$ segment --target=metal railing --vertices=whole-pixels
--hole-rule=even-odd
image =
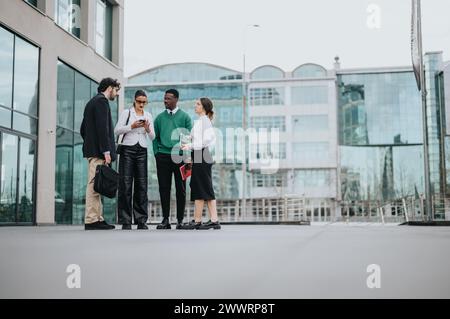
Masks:
[[[217,207],[219,218],[222,222],[239,223],[251,222],[266,223],[303,222],[344,222],[397,223],[421,221],[427,221],[428,217],[425,213],[425,200],[422,194],[418,196],[409,196],[385,202],[377,201],[366,201],[338,202],[328,199],[310,199],[302,197],[290,196],[267,198],[247,199],[244,206],[242,200],[217,200]],[[435,195],[433,198],[434,220],[450,220],[450,196]],[[159,222],[162,218],[162,210],[159,201],[152,201],[149,205],[149,222]],[[186,221],[194,218],[194,204],[187,200],[186,207]],[[176,204],[174,200],[171,204],[171,220],[176,221]],[[203,216],[207,216],[207,207],[205,203]]]

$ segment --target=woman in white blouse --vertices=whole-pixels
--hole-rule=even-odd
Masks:
[[[191,132],[192,143],[182,146],[183,150],[192,150],[192,174],[190,183],[191,191],[191,201],[195,201],[195,220],[188,224],[183,225],[183,229],[198,229],[202,230],[213,229],[222,229],[218,219],[215,195],[213,187],[211,169],[212,171],[213,160],[209,148],[215,144],[216,137],[212,123],[213,115],[214,117],[213,104],[209,98],[202,98],[196,101],[195,111],[199,118],[195,122]],[[202,224],[202,214],[205,200],[207,204],[211,220],[206,223]]]
[[[153,125],[153,120],[151,114],[145,111],[145,106],[149,103],[145,91],[139,90],[135,94],[135,100],[131,109],[122,112],[115,128],[115,133],[117,136],[122,135],[121,150],[119,163],[118,220],[121,225],[123,230],[132,230],[132,216],[134,216],[134,223],[138,225],[137,228],[142,230],[149,229],[146,225],[148,217],[148,206],[147,185],[148,181],[147,166],[147,150],[148,144],[147,137],[154,141],[155,135]],[[133,192],[133,183],[134,185],[134,195]]]

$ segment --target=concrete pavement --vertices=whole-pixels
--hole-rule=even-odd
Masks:
[[[190,298],[194,299],[217,298],[270,298],[450,298],[450,227],[400,227],[395,225],[363,224],[315,224],[311,226],[224,226],[222,231],[155,231],[121,231],[85,232],[80,226],[30,227],[0,228],[0,298]],[[80,265],[81,289],[69,289],[66,283],[68,276],[67,267],[72,264]],[[367,278],[375,274],[367,272],[369,265],[380,265],[378,281],[382,288],[368,289]]]

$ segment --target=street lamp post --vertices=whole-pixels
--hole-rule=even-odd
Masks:
[[[242,94],[243,120],[242,124],[243,132],[243,142],[242,146],[243,150],[242,167],[242,206],[241,217],[245,217],[246,213],[246,202],[247,196],[246,191],[247,185],[246,181],[247,177],[246,173],[247,171],[247,149],[246,145],[247,117],[247,96],[246,73],[246,52],[247,32],[249,28],[258,28],[261,26],[257,24],[246,25],[244,32],[243,55],[243,63],[242,86]]]

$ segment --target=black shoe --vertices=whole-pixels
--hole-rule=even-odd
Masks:
[[[201,222],[197,223],[193,220],[189,223],[181,224],[180,228],[178,228],[176,229],[189,230],[194,230],[199,228],[202,224]],[[176,226],[178,227],[178,225]]]
[[[214,222],[208,221],[208,222],[203,224],[198,227],[199,230],[210,230],[208,229],[220,230],[221,228],[221,226],[219,222]]]
[[[115,226],[107,224],[106,221],[102,221],[101,223],[107,227],[109,227],[111,230],[116,228],[115,227]]]
[[[183,229],[183,220],[178,220],[177,222],[176,229],[179,230]]]
[[[148,226],[144,223],[139,223],[137,227],[137,230],[148,230]]]
[[[171,229],[171,226],[168,218],[167,220],[166,218],[161,222],[162,223],[158,225],[156,229],[159,230],[166,230]]]
[[[105,222],[104,221],[102,222],[98,221],[100,222],[97,222],[89,224],[85,224],[85,230],[110,230],[115,229],[115,226],[109,225]]]
[[[122,226],[122,230],[132,230],[132,225],[130,224],[123,224]]]

